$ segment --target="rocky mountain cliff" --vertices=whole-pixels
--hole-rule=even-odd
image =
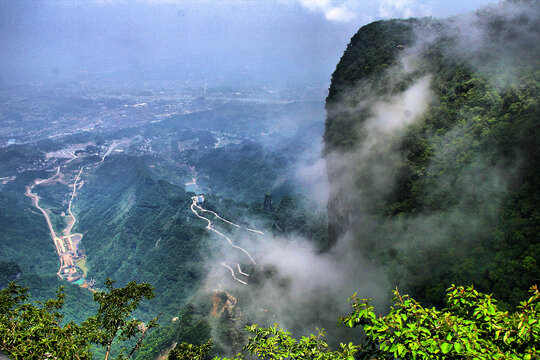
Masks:
[[[537,205],[540,199],[540,183],[538,177],[540,153],[540,62],[540,5],[532,1],[508,1],[484,8],[475,13],[443,20],[433,18],[381,21],[362,27],[352,38],[334,73],[326,105],[327,117],[324,137],[326,161],[331,188],[328,208],[330,241],[335,247],[345,244],[387,268],[391,281],[427,302],[436,304],[450,283],[474,284],[485,291],[493,292],[510,306],[525,294],[528,287],[540,278],[540,211]]]

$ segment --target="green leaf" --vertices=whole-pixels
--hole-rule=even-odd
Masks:
[[[442,343],[441,347],[441,351],[445,354],[446,354],[451,351],[452,345],[448,343]]]
[[[404,354],[403,353],[406,351],[406,347],[402,344],[398,344],[397,349],[398,347],[398,352],[400,356]]]

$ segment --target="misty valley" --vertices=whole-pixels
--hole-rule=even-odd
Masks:
[[[484,5],[476,11],[440,19],[432,16],[392,19],[379,8],[384,20],[366,21],[349,34],[324,83],[318,74],[306,82],[306,70],[259,70],[265,61],[251,56],[245,68],[215,62],[207,48],[208,59],[165,56],[156,35],[152,55],[119,70],[111,64],[95,62],[96,71],[53,68],[36,79],[0,77],[0,353],[12,359],[213,359],[218,360],[265,359],[537,359],[540,355],[540,174],[540,7],[537,1],[510,0]],[[211,24],[191,17],[209,4],[186,2],[127,4],[114,2],[82,5],[103,16],[125,11],[144,25],[146,16],[156,16],[155,27],[128,27],[127,34],[156,34],[183,20],[193,29]],[[342,11],[356,9],[351,3],[332,2],[264,5],[293,8],[311,21],[351,21]],[[232,1],[220,4],[237,16],[255,4]],[[218,23],[216,32],[228,34],[234,26]],[[125,43],[115,40],[111,60]],[[53,4],[69,14],[71,5]],[[296,65],[295,54],[285,58]],[[0,4],[1,11],[15,5]]]
[[[294,99],[260,98],[259,89],[242,97],[232,94],[230,99],[219,99],[212,91],[195,89],[192,95],[173,96],[148,90],[145,94],[117,94],[104,98],[101,91],[86,94],[85,107],[70,107],[71,116],[59,121],[53,131],[64,131],[51,139],[47,124],[65,114],[50,104],[69,106],[64,99],[40,97],[38,105],[28,88],[27,99],[11,98],[5,116],[30,116],[26,121],[43,125],[32,133],[11,128],[7,120],[1,168],[2,210],[3,233],[2,287],[14,279],[32,289],[31,294],[43,299],[53,294],[58,286],[67,284],[68,300],[66,310],[73,320],[83,320],[93,309],[91,291],[98,291],[108,276],[121,283],[132,281],[152,283],[156,291],[156,299],[140,310],[143,315],[158,313],[170,323],[182,312],[189,301],[195,301],[204,317],[210,316],[209,304],[218,296],[236,294],[238,286],[263,282],[265,266],[257,267],[255,261],[239,244],[259,253],[265,246],[257,245],[278,237],[287,242],[289,237],[308,236],[318,249],[327,246],[325,209],[300,186],[298,167],[305,167],[317,159],[310,154],[320,152],[324,120],[324,103],[320,101],[299,101]],[[90,119],[96,117],[96,123],[88,122],[82,131],[70,130],[74,119]],[[217,235],[208,230],[203,216],[216,222]],[[129,121],[123,118],[141,119],[141,106],[149,121]],[[21,108],[37,108],[32,114],[21,113]],[[173,341],[170,335],[159,340],[164,343]],[[168,326],[175,329],[180,325],[174,323]],[[103,120],[102,113],[107,114],[109,120]]]

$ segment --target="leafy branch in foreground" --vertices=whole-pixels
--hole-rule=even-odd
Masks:
[[[540,295],[536,285],[531,288],[532,297],[521,303],[517,312],[511,313],[498,310],[495,299],[488,295],[480,293],[471,286],[466,288],[453,285],[447,291],[447,308],[440,311],[433,308],[425,308],[407,295],[402,296],[396,289],[394,298],[395,304],[388,315],[377,317],[367,300],[351,298],[354,311],[351,315],[341,318],[339,322],[349,327],[361,326],[367,335],[366,341],[360,348],[361,358],[393,359],[397,357],[403,359],[520,359],[527,360],[537,358],[539,352],[538,345],[540,341]]]
[[[26,289],[12,282],[6,289],[0,290],[0,351],[5,352],[14,360],[39,358],[74,359],[84,360],[91,359],[90,344],[97,344],[106,348],[105,360],[109,358],[112,344],[116,341],[123,341],[135,339],[135,344],[125,356],[126,348],[121,349],[117,359],[128,359],[140,348],[148,331],[157,325],[157,317],[145,324],[136,319],[127,320],[143,298],[150,299],[154,297],[153,287],[146,283],[138,284],[132,281],[122,288],[114,288],[112,280],[106,279],[106,291],[99,291],[94,294],[94,299],[99,305],[97,314],[89,318],[80,325],[73,323],[62,324],[63,315],[59,312],[64,304],[65,295],[62,286],[57,292],[57,298],[43,302],[38,302],[34,305],[27,302],[29,298]]]
[[[99,291],[94,294],[94,299],[99,305],[98,311],[97,315],[91,317],[82,324],[85,328],[90,329],[90,341],[106,348],[105,360],[109,357],[112,345],[117,336],[119,341],[126,341],[138,336],[137,342],[129,353],[127,357],[123,355],[125,348],[122,349],[118,359],[128,359],[139,348],[148,330],[157,326],[157,317],[153,319],[147,324],[142,323],[142,321],[135,319],[127,320],[132,312],[138,308],[140,302],[143,298],[150,299],[154,297],[153,287],[146,283],[138,284],[132,281],[122,288],[114,288],[112,279],[107,278],[105,282],[106,291]]]
[[[447,307],[442,310],[422,307],[417,301],[395,291],[394,304],[386,316],[377,316],[368,300],[354,296],[350,299],[354,311],[349,315],[339,319],[339,324],[352,328],[361,327],[365,333],[365,339],[359,344],[341,344],[341,350],[332,351],[323,339],[324,331],[297,340],[288,332],[275,325],[264,329],[254,324],[246,328],[252,335],[244,349],[246,353],[220,360],[242,360],[247,354],[262,359],[305,359],[338,360],[372,359],[387,360],[398,358],[403,360],[414,359],[514,359],[529,360],[538,358],[540,339],[540,294],[536,285],[531,287],[531,297],[521,303],[517,311],[512,313],[500,311],[491,295],[481,294],[472,287],[458,287],[454,285],[447,290]],[[109,278],[106,283],[106,291],[94,293],[94,299],[99,305],[98,313],[79,325],[72,323],[61,325],[62,316],[59,311],[64,303],[64,294],[60,288],[56,298],[36,305],[28,304],[27,290],[13,283],[0,292],[0,351],[6,352],[14,359],[45,358],[74,359],[91,359],[90,344],[95,342],[106,348],[105,360],[109,358],[113,341],[135,339],[135,344],[126,356],[124,348],[116,359],[128,359],[141,347],[147,331],[157,325],[156,317],[145,326],[139,319],[128,320],[143,298],[152,299],[154,289],[148,284],[138,284],[131,282],[121,288],[115,288]],[[176,346],[169,354],[168,360],[205,359],[213,346],[209,341],[199,346],[183,343]]]
[[[58,311],[63,307],[65,295],[61,286],[57,292],[57,297],[43,302],[38,302],[34,305],[25,302],[29,299],[28,290],[12,282],[7,288],[0,291],[0,351],[10,355],[12,359],[54,358],[75,359],[91,359],[90,345],[85,338],[83,328],[72,322],[61,325],[63,315]]]
[[[540,333],[540,295],[536,286],[531,287],[532,296],[528,300],[521,302],[518,311],[511,313],[498,310],[495,300],[489,295],[480,293],[472,287],[458,287],[454,285],[447,290],[447,307],[442,310],[422,307],[419,303],[407,296],[395,291],[394,304],[386,316],[377,316],[368,300],[357,298],[355,294],[351,299],[354,310],[350,315],[339,319],[339,324],[352,328],[361,326],[366,336],[361,344],[341,344],[341,350],[332,352],[322,338],[324,332],[295,340],[290,333],[276,325],[266,328],[260,328],[256,324],[246,328],[253,334],[244,350],[260,359],[319,359],[332,360],[377,359],[382,360],[405,359],[473,359],[480,360],[503,359],[537,359],[539,355]],[[183,357],[169,357],[169,360],[189,359],[188,348],[183,344]],[[236,360],[245,359],[241,354],[234,358],[223,358],[220,360]],[[210,348],[205,347],[206,355]]]
[[[199,346],[183,342],[179,344],[173,349],[169,353],[167,359],[170,360],[204,360],[210,351],[213,344],[212,340],[208,340],[207,342],[200,345]]]

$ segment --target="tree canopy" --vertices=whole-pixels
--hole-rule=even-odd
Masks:
[[[350,328],[360,327],[364,334],[358,343],[342,343],[339,350],[331,350],[324,338],[325,330],[317,330],[317,334],[298,339],[278,325],[263,327],[254,324],[246,328],[250,335],[243,352],[232,358],[214,358],[214,360],[240,360],[250,356],[262,359],[395,359],[517,359],[528,360],[538,358],[540,342],[540,294],[536,285],[530,288],[531,297],[521,302],[515,312],[502,311],[497,306],[497,301],[490,295],[479,292],[472,287],[452,286],[447,289],[447,306],[441,310],[425,307],[415,300],[395,289],[393,303],[386,316],[378,315],[368,299],[361,299],[354,295],[350,299],[353,310],[349,315],[340,318],[338,324]],[[61,287],[57,292],[56,298],[31,304],[26,289],[12,282],[0,292],[0,350],[14,359],[54,358],[63,359],[92,359],[91,345],[96,344],[106,349],[104,359],[110,358],[112,342],[119,342],[123,345],[115,359],[128,359],[144,346],[144,339],[148,331],[157,325],[157,317],[145,323],[130,316],[142,300],[153,298],[153,288],[150,284],[130,282],[125,287],[115,288],[113,280],[107,279],[105,290],[94,293],[94,299],[99,305],[96,315],[90,317],[79,325],[72,322],[62,324],[62,307],[65,295]],[[212,339],[199,345],[181,343],[173,347],[168,355],[168,360],[207,359],[213,344]]]
[[[41,302],[29,303],[28,289],[11,282],[6,288],[0,291],[0,350],[11,356],[12,360],[53,358],[58,359],[92,359],[91,345],[96,344],[105,348],[105,359],[109,358],[113,342],[119,342],[123,345],[116,359],[129,359],[141,345],[147,331],[157,325],[157,317],[145,324],[140,320],[131,317],[132,312],[137,308],[143,298],[150,299],[154,296],[153,287],[146,283],[138,284],[132,281],[122,288],[115,288],[113,280],[107,279],[105,284],[106,290],[94,292],[94,299],[99,305],[96,315],[90,317],[80,324],[72,322],[62,324],[63,315],[60,311],[64,303],[65,294],[62,287],[58,289],[56,298]],[[129,341],[135,338],[135,343]]]

